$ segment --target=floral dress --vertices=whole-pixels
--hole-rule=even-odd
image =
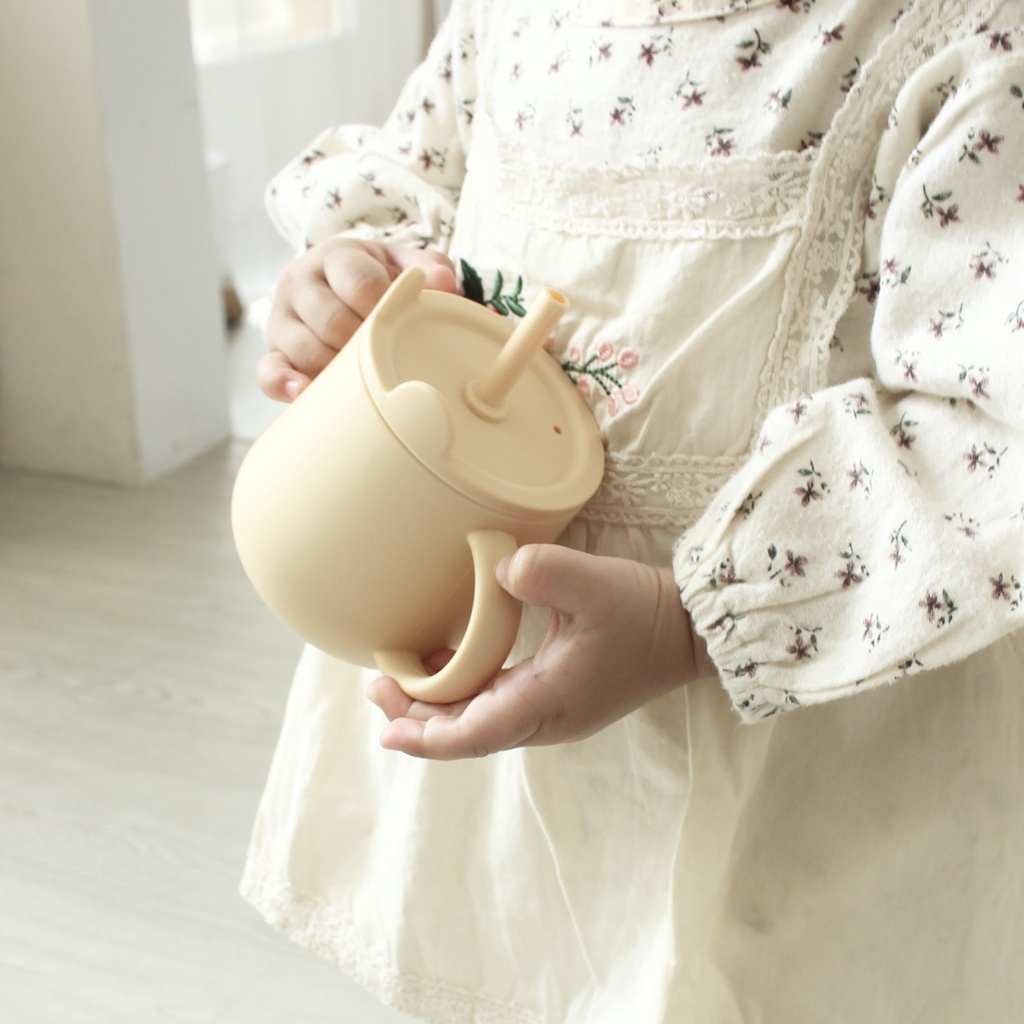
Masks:
[[[571,299],[551,351],[591,405],[607,446],[605,481],[562,539],[580,549],[674,566],[682,597],[719,670],[576,744],[512,751],[475,762],[427,764],[378,749],[379,718],[350,668],[308,648],[298,669],[252,842],[242,892],[279,929],[331,959],[390,1004],[439,1024],[650,1024],[1008,1022],[1024,1019],[1024,679],[1024,359],[1024,3],[990,0],[459,0],[385,126],[328,130],[271,183],[268,205],[279,228],[298,248],[337,234],[440,248],[455,260],[465,293],[505,316],[521,317],[540,288],[556,287]],[[544,631],[545,611],[528,610],[517,654],[527,654]]]

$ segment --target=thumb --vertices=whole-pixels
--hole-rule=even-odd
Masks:
[[[593,601],[602,588],[594,564],[601,560],[595,556],[554,544],[530,544],[522,547],[512,555],[501,560],[496,567],[496,577],[503,588],[512,596],[536,607],[549,608],[571,614]]]
[[[454,265],[447,256],[434,250],[405,247],[396,247],[392,254],[395,263],[401,272],[416,265],[426,272],[425,288],[431,290],[458,293],[458,287]]]

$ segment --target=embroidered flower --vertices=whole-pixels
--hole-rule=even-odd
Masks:
[[[614,343],[606,339],[599,342],[596,351],[585,359],[579,346],[575,343],[569,346],[562,367],[576,385],[583,397],[588,399],[593,396],[595,384],[606,395],[608,415],[615,416],[623,407],[635,404],[641,396],[641,389],[633,382],[624,380],[621,372],[634,369],[640,362],[639,353],[629,345],[617,350]]]

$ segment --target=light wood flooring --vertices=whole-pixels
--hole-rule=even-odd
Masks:
[[[232,442],[146,489],[126,490],[0,472],[0,1023],[9,1024],[396,1024],[410,1019],[382,1009],[332,967],[277,936],[236,894],[252,817],[269,763],[299,645],[257,602],[237,563],[229,535],[228,504],[232,477],[244,447]]]

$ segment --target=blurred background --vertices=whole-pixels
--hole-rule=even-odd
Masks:
[[[267,179],[324,128],[336,123],[380,123],[409,71],[419,59],[446,4],[431,0],[77,0],[0,1],[0,455],[0,465],[129,484],[152,480],[231,433],[230,369],[225,358],[222,287],[234,288],[244,306],[267,286],[289,254],[267,224],[261,196]]]
[[[231,541],[228,512],[233,475],[250,442],[278,412],[254,387],[254,366],[263,346],[257,323],[274,279],[291,254],[270,228],[262,208],[265,181],[325,127],[342,122],[381,123],[446,10],[442,0],[0,0],[0,1020],[8,1024],[348,1022],[388,1024],[405,1019],[349,985],[339,971],[275,935],[236,895],[248,834],[273,749],[300,644],[258,602],[240,571]]]

